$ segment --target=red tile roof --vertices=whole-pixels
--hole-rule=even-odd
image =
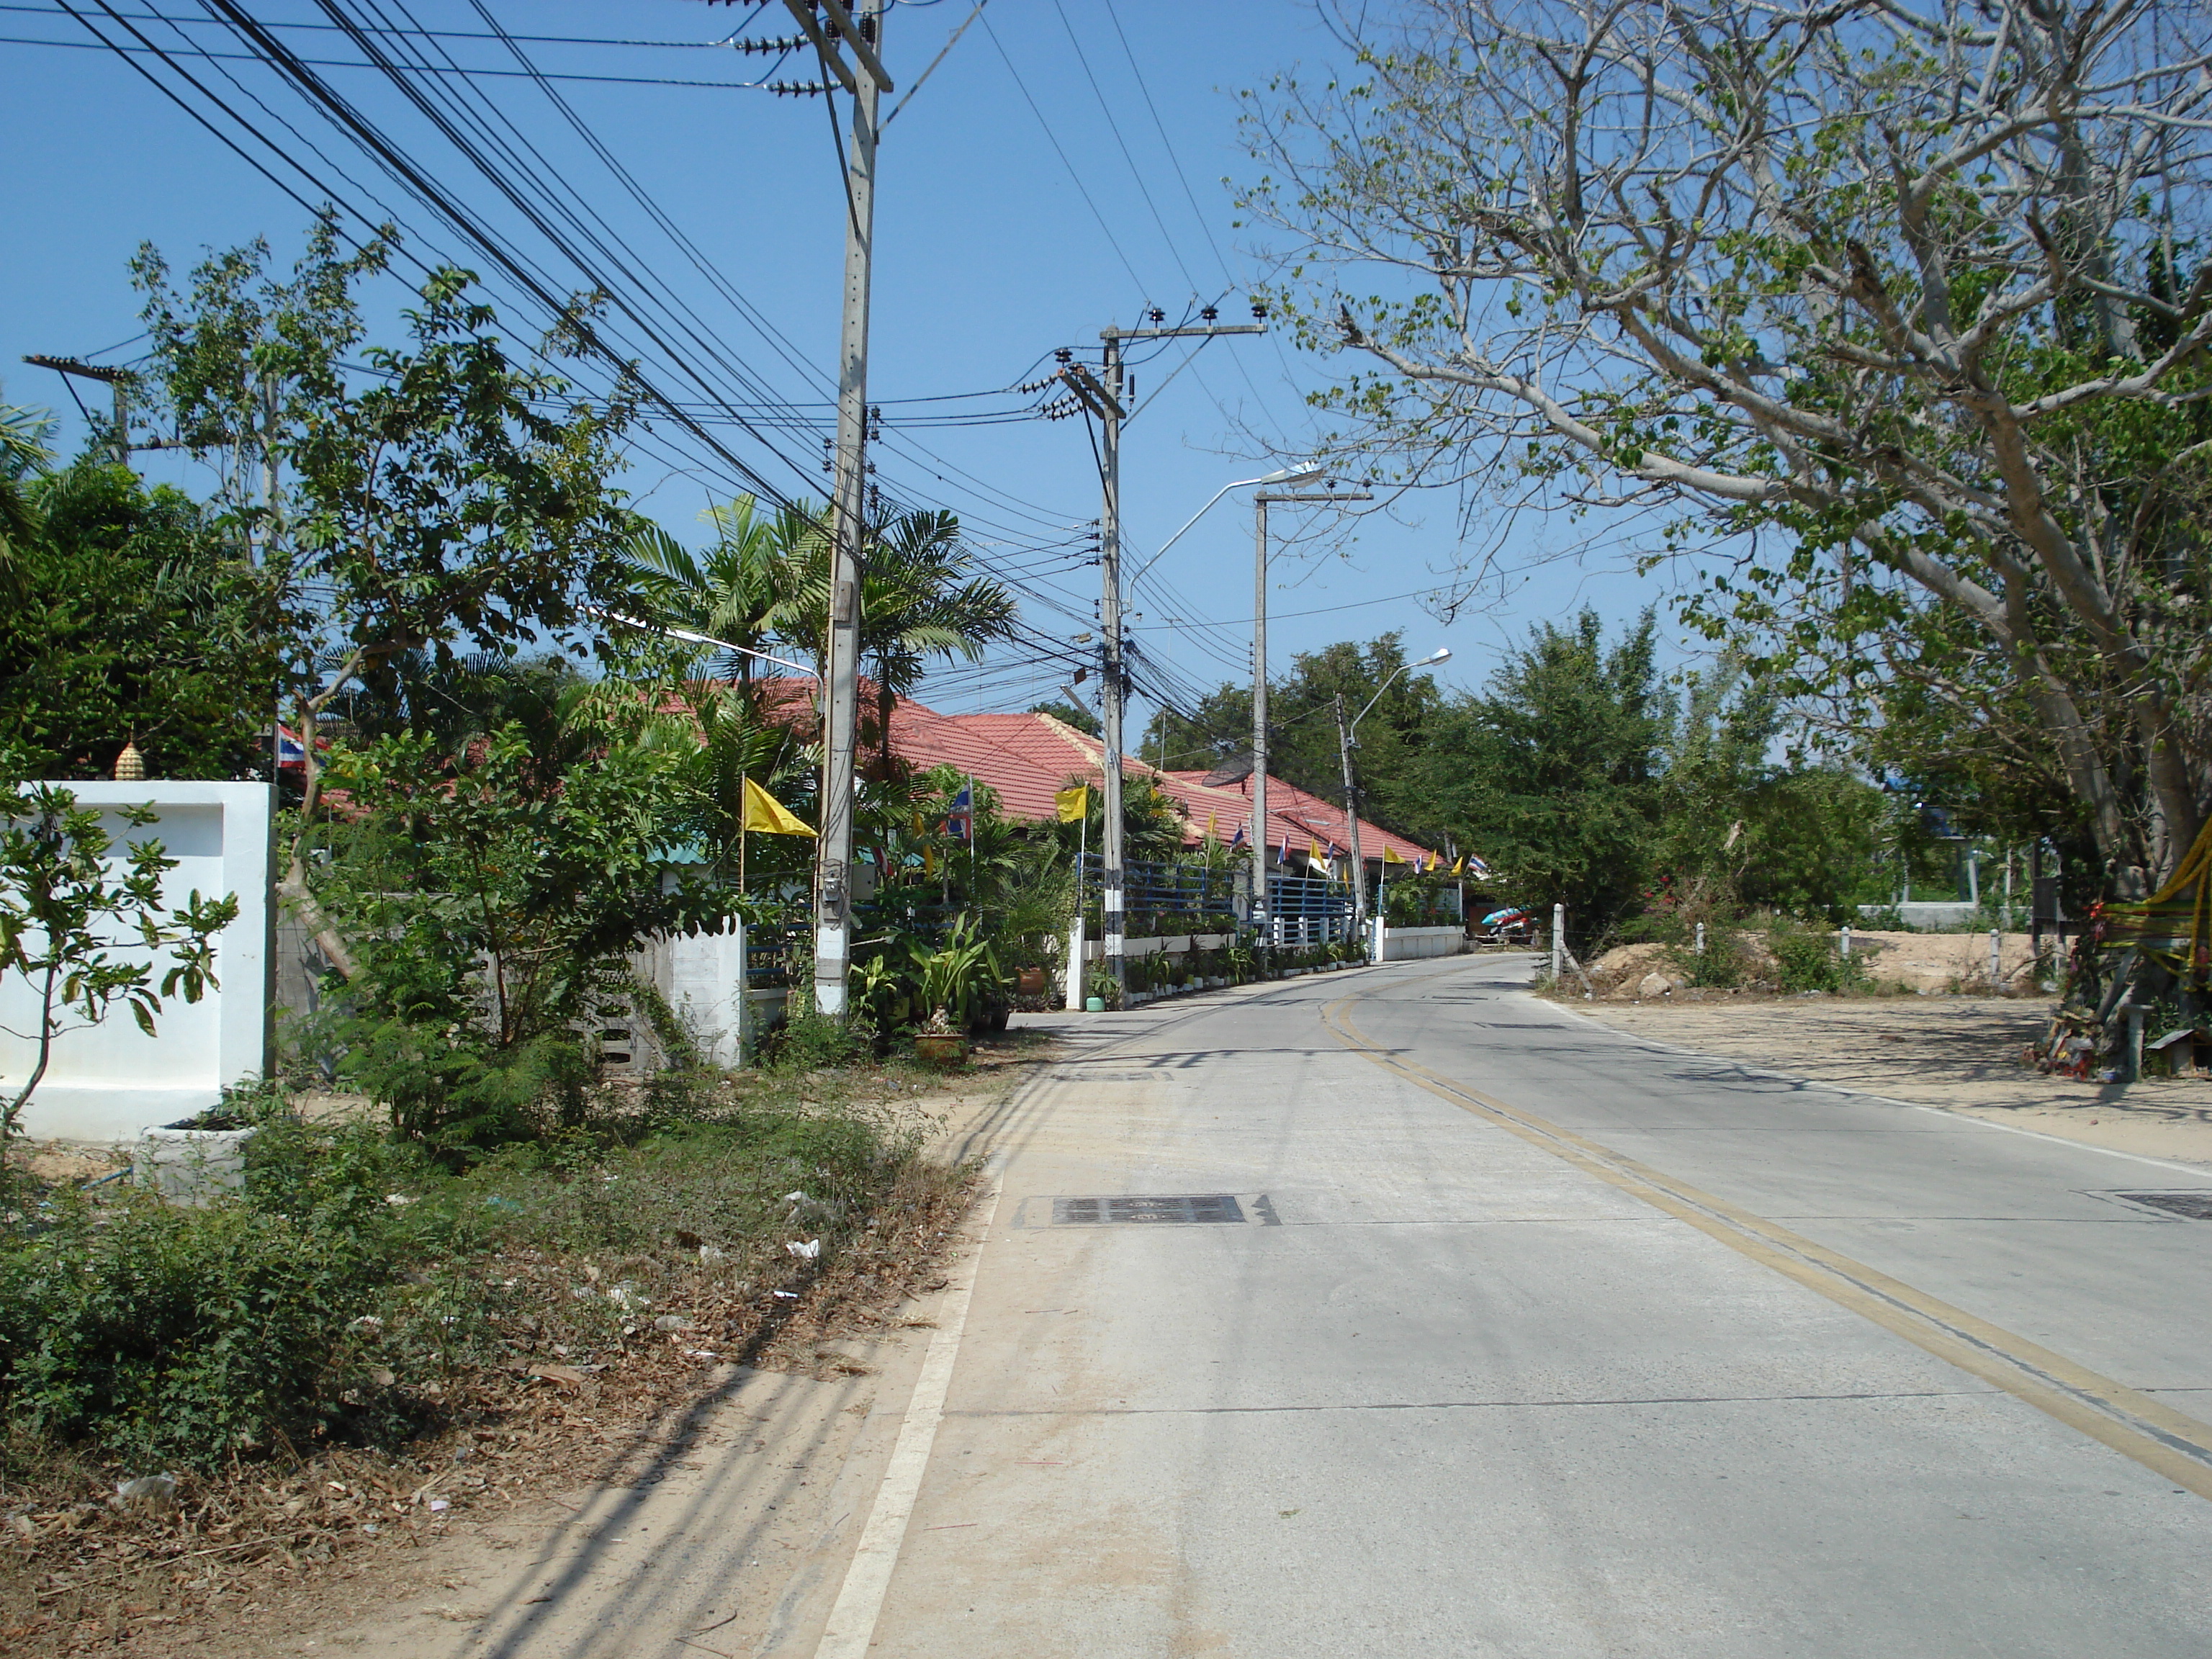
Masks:
[[[896,701],[890,723],[892,750],[917,770],[944,765],[972,775],[994,790],[1009,817],[1039,820],[1054,813],[1054,794],[1073,780],[1100,781],[1104,751],[1103,743],[1047,714],[944,714],[907,698]],[[1186,845],[1196,846],[1209,835],[1225,842],[1250,821],[1250,780],[1208,787],[1201,771],[1164,771],[1125,754],[1124,775],[1150,777],[1183,809]],[[1268,785],[1267,845],[1279,848],[1287,834],[1292,855],[1304,859],[1311,845],[1325,854],[1349,850],[1346,810],[1270,775]],[[1434,852],[1362,818],[1359,834],[1364,860],[1380,861],[1386,846],[1407,865],[1438,858]],[[785,678],[757,682],[766,706],[810,720],[817,681]],[[863,716],[873,713],[873,689],[863,687]]]

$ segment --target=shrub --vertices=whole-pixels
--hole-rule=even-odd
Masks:
[[[345,1410],[339,1390],[351,1322],[373,1310],[401,1268],[397,1241],[380,1228],[322,1226],[316,1218],[271,1213],[233,1199],[199,1209],[171,1207],[150,1194],[130,1191],[99,1212],[66,1194],[48,1200],[46,1229],[0,1243],[0,1401],[13,1421],[59,1440],[92,1439],[141,1471],[179,1464],[209,1469],[242,1452],[313,1438]]]
[[[1778,927],[1770,935],[1768,944],[1777,962],[1777,981],[1784,993],[1841,992],[1856,988],[1864,982],[1864,970],[1858,958],[1841,957],[1838,940],[1828,933],[1791,927]]]
[[[811,983],[803,982],[792,988],[792,1007],[782,1022],[763,1036],[760,1058],[764,1068],[781,1075],[848,1065],[872,1055],[876,1030],[862,1011],[856,1010],[842,1017],[823,1014],[811,1005]]]

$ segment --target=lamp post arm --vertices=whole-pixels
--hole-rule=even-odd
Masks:
[[[1220,489],[1155,551],[1150,559],[1130,578],[1129,586],[1133,592],[1138,583],[1154,564],[1201,518],[1231,490],[1267,482],[1265,478],[1231,482]]]
[[[1407,663],[1401,665],[1389,676],[1358,715],[1352,718],[1347,728],[1348,732],[1354,732],[1359,721],[1372,709],[1395,679],[1407,672],[1413,664]]]

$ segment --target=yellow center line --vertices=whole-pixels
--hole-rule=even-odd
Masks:
[[[1376,1044],[1352,1021],[1350,1005],[1375,994],[1363,989],[1326,1006],[1323,1019],[1340,1041],[1358,1055],[1676,1218],[2142,1464],[2180,1487],[2212,1498],[2212,1428],[2134,1389],[1727,1201]]]

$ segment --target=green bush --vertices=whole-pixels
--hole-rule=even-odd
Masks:
[[[1859,988],[1866,979],[1859,958],[1841,957],[1838,939],[1825,933],[1792,928],[1778,928],[1769,936],[1769,945],[1776,959],[1778,983],[1784,993],[1843,992]]]
[[[759,1057],[765,1069],[785,1075],[852,1064],[873,1055],[876,1030],[863,1011],[856,1010],[842,1017],[824,1014],[812,1006],[811,983],[800,983],[791,991],[792,1005],[783,1021],[764,1035]]]
[[[331,1227],[230,1200],[198,1209],[173,1207],[145,1193],[130,1192],[98,1211],[67,1194],[48,1200],[45,1230],[0,1242],[0,1402],[13,1422],[59,1440],[93,1440],[141,1472],[179,1464],[210,1469],[231,1457],[288,1442],[304,1445],[346,1411],[341,1396],[352,1322],[374,1310],[402,1268],[398,1241],[380,1227]]]

